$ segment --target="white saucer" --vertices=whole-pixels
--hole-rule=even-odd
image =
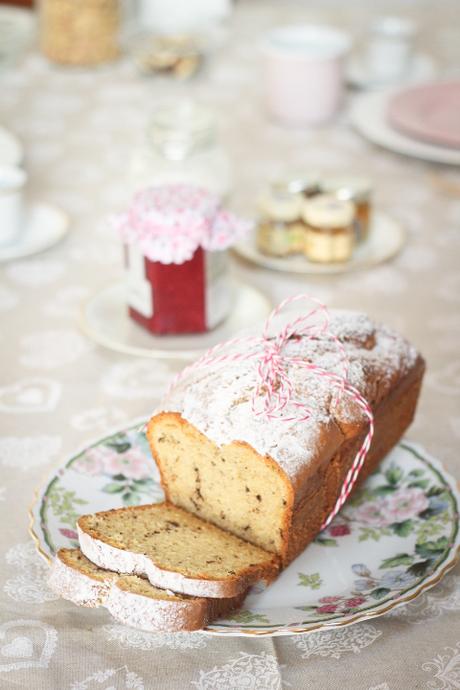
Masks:
[[[350,85],[356,88],[363,89],[380,89],[398,85],[421,82],[432,78],[436,72],[434,60],[428,55],[420,53],[414,56],[410,67],[406,74],[396,79],[385,80],[376,78],[369,74],[366,64],[361,55],[353,55],[350,59],[347,66],[347,80]]]
[[[384,213],[378,211],[373,214],[368,239],[354,251],[351,259],[347,262],[324,264],[312,262],[300,255],[281,258],[268,256],[258,250],[256,239],[256,233],[251,234],[248,238],[234,247],[234,251],[245,259],[269,269],[299,274],[338,274],[367,268],[388,260],[397,254],[403,246],[405,239],[405,233],[402,227],[392,218]]]
[[[11,166],[17,166],[21,164],[24,156],[23,146],[20,140],[7,129],[0,126],[0,165]]]
[[[427,143],[413,139],[393,129],[386,119],[389,100],[399,90],[392,89],[360,95],[356,98],[350,110],[350,121],[360,134],[372,142],[378,145],[395,152],[428,161],[453,165],[460,165],[460,150]]]
[[[0,247],[0,262],[4,262],[22,258],[44,251],[57,243],[68,233],[69,217],[60,209],[52,205],[40,202],[32,202],[26,209],[26,221],[23,229],[16,243],[11,245]]]
[[[120,282],[107,287],[92,296],[83,306],[80,321],[81,328],[88,337],[98,344],[115,351],[135,356],[171,359],[194,359],[208,348],[232,337],[238,331],[249,328],[256,321],[264,319],[270,313],[272,306],[268,298],[256,289],[246,284],[234,283],[234,307],[228,318],[213,330],[203,334],[172,335],[156,336],[144,329],[129,317],[124,283]]]

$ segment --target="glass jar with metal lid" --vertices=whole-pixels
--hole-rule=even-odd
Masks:
[[[355,214],[355,208],[352,202],[338,199],[334,194],[320,194],[305,202],[303,208],[303,218],[306,224],[306,236],[305,255],[311,261],[323,263],[343,262],[350,258],[355,244],[355,232],[353,226]]]
[[[364,177],[348,176],[341,176],[339,177],[332,177],[324,179],[321,184],[321,191],[325,193],[336,195],[338,199],[353,202],[356,208],[355,227],[357,241],[361,242],[368,238],[371,215],[372,184],[370,180]]]
[[[218,142],[216,121],[213,111],[193,101],[178,101],[158,107],[147,130],[147,146],[135,152],[132,163],[131,176],[132,191],[145,187],[155,185],[183,183],[203,188],[216,194],[223,199],[229,194],[231,183],[231,167],[226,152]]]
[[[257,232],[257,242],[259,250],[268,255],[281,257],[304,252],[306,236],[306,228],[301,219],[303,200],[302,194],[290,192],[284,183],[276,183],[271,186],[267,192],[260,197],[259,202],[260,220]]]

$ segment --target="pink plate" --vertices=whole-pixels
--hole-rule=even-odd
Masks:
[[[443,146],[460,148],[460,80],[445,82],[440,82],[414,87],[400,92],[390,99],[387,112],[387,119],[392,127],[411,137]]]

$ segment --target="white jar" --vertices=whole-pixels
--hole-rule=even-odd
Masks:
[[[132,165],[132,177],[133,191],[149,186],[156,185],[182,183],[201,187],[215,193],[222,199],[228,196],[231,184],[231,172],[230,163],[225,151],[218,142],[215,118],[211,110],[194,102],[180,102],[159,106],[147,130],[147,139],[145,148],[134,154]]]

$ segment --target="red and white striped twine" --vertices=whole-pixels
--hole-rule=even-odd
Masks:
[[[334,392],[335,403],[339,401],[344,394],[353,400],[362,410],[369,421],[368,432],[346,476],[338,498],[332,510],[320,528],[325,529],[341,509],[354,487],[370,447],[374,431],[374,420],[371,407],[357,389],[347,381],[349,362],[344,346],[334,334],[329,331],[330,321],[327,307],[319,301],[305,293],[284,300],[273,310],[266,320],[262,336],[239,337],[221,343],[207,350],[201,357],[178,374],[173,381],[169,390],[173,389],[181,380],[194,370],[220,363],[256,359],[258,379],[252,398],[252,410],[256,416],[262,415],[268,419],[281,419],[281,421],[304,421],[312,415],[307,403],[295,400],[293,386],[287,371],[288,365],[294,365],[306,369],[318,377],[328,379]],[[305,337],[314,340],[327,340],[336,346],[339,356],[340,373],[330,371],[297,357],[286,355],[283,350],[288,341],[297,336]],[[270,336],[269,331],[273,320],[288,305],[301,300],[307,300],[313,303],[314,307],[304,314],[287,323],[275,336]],[[244,351],[219,353],[222,349],[241,344],[246,346]],[[293,416],[284,416],[283,412],[288,404],[298,409],[299,413]]]

